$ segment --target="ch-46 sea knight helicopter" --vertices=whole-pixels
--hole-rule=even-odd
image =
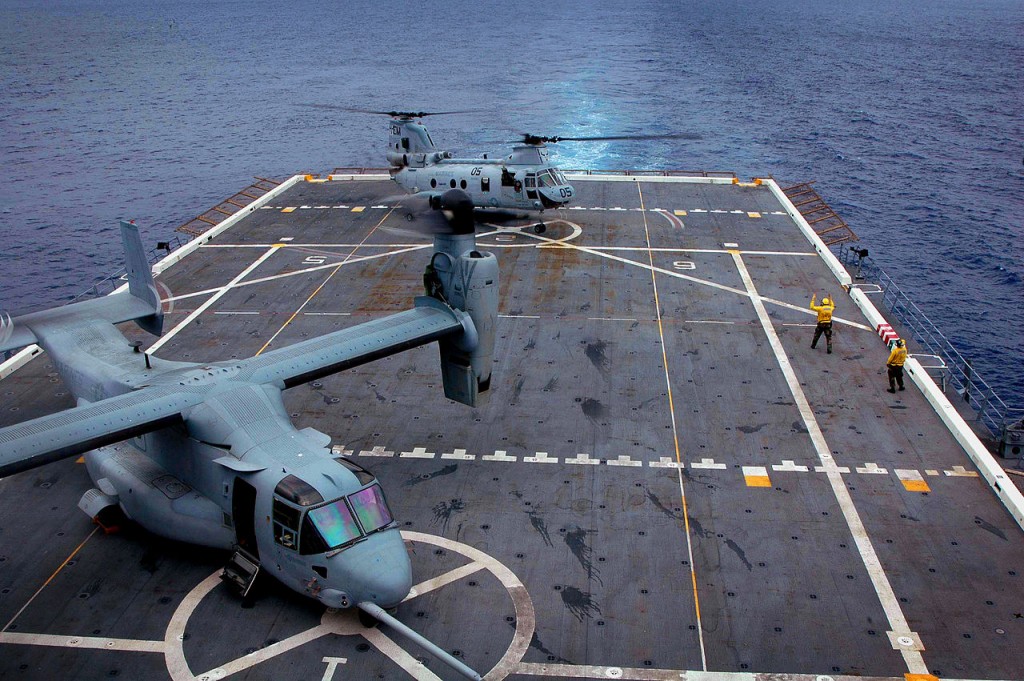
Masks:
[[[235,551],[223,574],[244,596],[261,566],[287,586],[332,608],[357,608],[413,640],[464,676],[480,679],[475,672],[389,615],[411,590],[411,562],[380,485],[371,473],[347,458],[332,456],[329,436],[310,428],[295,428],[281,398],[284,389],[437,340],[446,397],[472,406],[489,386],[497,311],[498,271],[494,255],[476,250],[472,225],[436,235],[427,278],[432,295],[417,297],[411,309],[246,359],[200,364],[163,360],[138,351],[113,325],[132,320],[155,336],[162,331],[162,306],[135,225],[120,223],[127,262],[127,291],[0,321],[0,351],[38,343],[49,353],[66,386],[77,399],[77,407],[0,429],[0,477],[84,452],[87,471],[97,487],[86,492],[78,505],[92,518],[117,508],[148,531],[170,539]]]
[[[329,105],[310,105],[320,108],[390,116],[387,158],[392,179],[410,193],[427,198],[431,208],[452,212],[473,208],[538,213],[567,206],[576,198],[576,191],[563,174],[550,160],[547,145],[562,142],[592,142],[667,139],[700,139],[699,135],[680,133],[650,135],[570,136],[540,136],[523,132],[518,140],[507,142],[514,145],[511,154],[501,157],[460,158],[436,147],[427,129],[419,120],[428,116],[462,114],[470,111],[425,112],[377,111]],[[535,227],[539,233],[545,230],[542,222]]]

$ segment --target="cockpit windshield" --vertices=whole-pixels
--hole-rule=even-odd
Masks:
[[[375,483],[367,488],[309,511],[302,535],[303,548],[302,553],[330,551],[389,526],[393,523],[393,517],[386,503],[380,485]],[[314,537],[310,531],[314,528],[319,537]]]
[[[309,512],[309,517],[315,527],[323,538],[329,549],[336,548],[357,538],[361,535],[360,529],[346,503],[344,499],[340,499],[332,503],[313,510]]]
[[[548,169],[538,173],[537,179],[538,181],[538,186],[543,187],[550,187],[557,186],[557,182]]]
[[[385,501],[379,485],[375,484],[359,492],[350,495],[349,499],[361,526],[365,532],[369,534],[390,524],[393,520]]]

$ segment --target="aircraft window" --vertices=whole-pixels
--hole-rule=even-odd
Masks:
[[[559,185],[564,185],[569,184],[563,173],[559,170],[552,170],[553,173]]]
[[[460,186],[462,189],[466,189],[467,187],[467,183],[465,179],[462,179],[460,182]]]
[[[513,186],[515,183],[515,179],[514,174],[510,172],[506,168],[502,167],[501,184],[503,186]]]
[[[538,174],[538,186],[543,187],[556,186],[556,181],[547,170]]]
[[[456,182],[454,178],[450,180],[450,186],[451,188],[455,188],[456,186]]]
[[[334,549],[360,537],[362,533],[344,498],[338,500],[327,505],[308,511],[308,517],[325,542],[328,550]]]
[[[360,485],[365,485],[375,480],[375,477],[368,471],[354,462],[348,459],[341,457],[334,459],[340,464],[355,474],[358,480]]]
[[[430,184],[432,188],[436,188],[437,184],[437,182],[435,178],[433,178],[430,180]]]
[[[348,497],[357,517],[364,531],[368,534],[383,528],[391,524],[393,519],[386,503],[381,488],[377,483]]]
[[[490,192],[490,178],[481,178],[481,191],[486,192]]]
[[[527,175],[525,179],[525,185],[528,189],[536,187],[536,178],[531,175]]]
[[[286,500],[301,506],[307,506],[323,502],[323,497],[316,489],[304,481],[293,475],[289,475],[282,479],[275,489],[275,494]]]
[[[299,520],[301,515],[301,511],[285,504],[276,498],[273,503],[273,518],[275,522],[297,530],[299,526]]]
[[[402,138],[401,141],[402,146],[407,152],[410,148],[409,138]]]
[[[281,545],[294,550],[298,548],[297,535],[296,531],[292,529],[286,528],[278,523],[274,523],[274,537],[276,542]]]

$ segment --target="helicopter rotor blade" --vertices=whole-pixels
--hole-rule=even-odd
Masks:
[[[526,144],[535,145],[548,143],[552,144],[564,141],[582,142],[603,141],[632,140],[679,139],[692,140],[704,139],[702,135],[696,133],[680,132],[681,133],[622,135],[570,137],[566,136],[542,136],[529,133],[520,133],[520,138],[515,140],[508,140],[491,143],[498,144]]]
[[[446,115],[452,115],[483,112],[486,110],[480,109],[475,109],[429,112],[422,111],[418,112],[388,111],[375,110],[329,104],[315,103],[307,103],[301,105],[307,107],[320,109],[379,115],[385,115],[398,118],[420,118],[429,116]]]

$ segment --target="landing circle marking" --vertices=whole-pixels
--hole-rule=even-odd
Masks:
[[[168,671],[173,681],[213,681],[254,666],[260,662],[328,634],[345,636],[364,635],[368,631],[360,624],[354,609],[342,610],[327,608],[322,616],[320,625],[291,638],[295,640],[294,645],[287,645],[287,640],[197,675],[190,668],[184,652],[184,632],[190,618],[203,599],[222,583],[219,569],[197,585],[182,601],[172,616],[165,633],[165,659]],[[485,681],[497,681],[512,673],[524,657],[534,633],[536,621],[535,610],[525,586],[510,569],[493,557],[468,545],[441,537],[417,532],[401,531],[402,537],[407,541],[429,544],[458,553],[492,573],[509,593],[516,615],[516,626],[512,640],[503,656],[484,677]],[[414,589],[405,600],[407,601],[420,595]]]

